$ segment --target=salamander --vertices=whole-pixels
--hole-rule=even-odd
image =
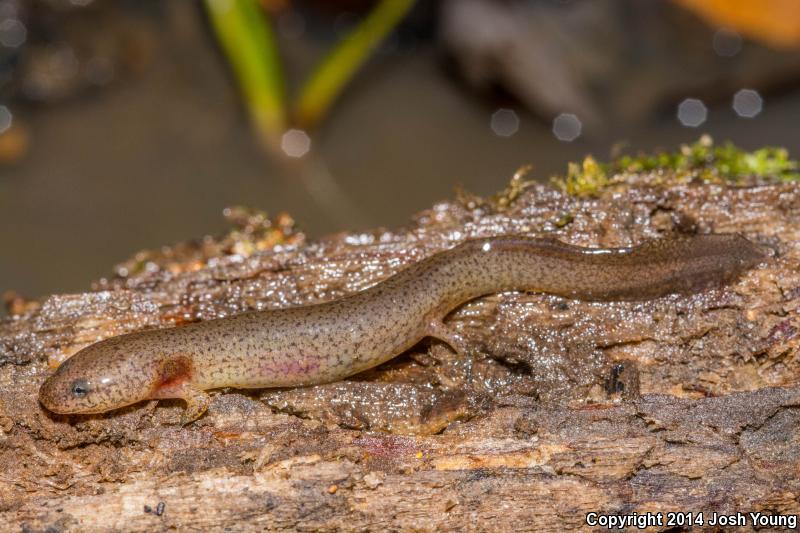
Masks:
[[[762,262],[769,255],[766,249],[737,234],[709,234],[658,239],[628,248],[582,248],[551,239],[510,236],[474,239],[430,256],[360,292],[320,304],[252,312],[170,328],[142,331],[110,338],[84,348],[63,363],[40,387],[39,403],[54,413],[100,413],[150,399],[182,398],[186,404],[181,423],[189,423],[205,413],[210,397],[205,391],[225,387],[242,389],[303,386],[340,380],[376,366],[400,354],[426,337],[438,338],[463,354],[462,339],[443,324],[443,318],[457,307],[480,296],[510,290],[537,291],[574,299],[593,301],[646,300],[672,293],[686,293],[733,281],[746,270]]]

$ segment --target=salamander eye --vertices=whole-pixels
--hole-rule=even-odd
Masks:
[[[89,388],[88,384],[85,380],[79,379],[72,382],[71,391],[72,395],[78,398],[82,398],[86,396],[89,392]]]

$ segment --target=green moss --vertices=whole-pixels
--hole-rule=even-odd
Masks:
[[[587,156],[581,164],[573,163],[568,164],[567,174],[565,178],[556,177],[552,180],[555,185],[570,195],[579,196],[593,196],[597,194],[608,185],[609,181],[606,166],[597,162],[592,156]]]
[[[623,156],[608,164],[597,164],[592,157],[587,157],[581,166],[570,162],[566,177],[553,177],[554,184],[569,194],[577,196],[593,196],[613,181],[609,176],[628,173],[664,172],[666,179],[671,178],[677,181],[699,179],[708,182],[739,182],[747,178],[783,181],[800,181],[800,166],[797,161],[790,159],[786,149],[777,147],[765,147],[749,153],[729,143],[715,146],[710,136],[705,135],[693,144],[682,146],[679,152],[665,152],[649,155]]]

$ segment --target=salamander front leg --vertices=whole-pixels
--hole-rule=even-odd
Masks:
[[[205,413],[210,403],[210,395],[201,390],[186,384],[181,392],[180,398],[186,402],[186,407],[180,418],[180,423],[182,427],[194,421]]]
[[[433,320],[428,326],[427,335],[442,341],[451,347],[451,348],[458,356],[463,357],[467,354],[466,343],[462,336],[445,325],[444,323],[439,320]]]

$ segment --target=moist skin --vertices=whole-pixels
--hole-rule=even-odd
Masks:
[[[210,397],[203,391],[222,387],[253,388],[300,386],[336,381],[378,365],[402,353],[427,336],[447,342],[456,352],[463,353],[461,341],[441,320],[455,308],[468,301],[487,294],[511,290],[543,292],[575,299],[600,301],[653,299],[670,293],[687,293],[730,282],[769,256],[765,249],[736,234],[711,235],[659,239],[631,248],[583,248],[548,239],[508,236],[471,240],[420,261],[368,289],[340,299],[316,305],[249,313],[172,328],[132,333],[97,342],[72,356],[40,387],[40,404],[55,413],[100,413],[149,399],[181,398],[187,403],[181,422],[188,423],[205,413]]]

